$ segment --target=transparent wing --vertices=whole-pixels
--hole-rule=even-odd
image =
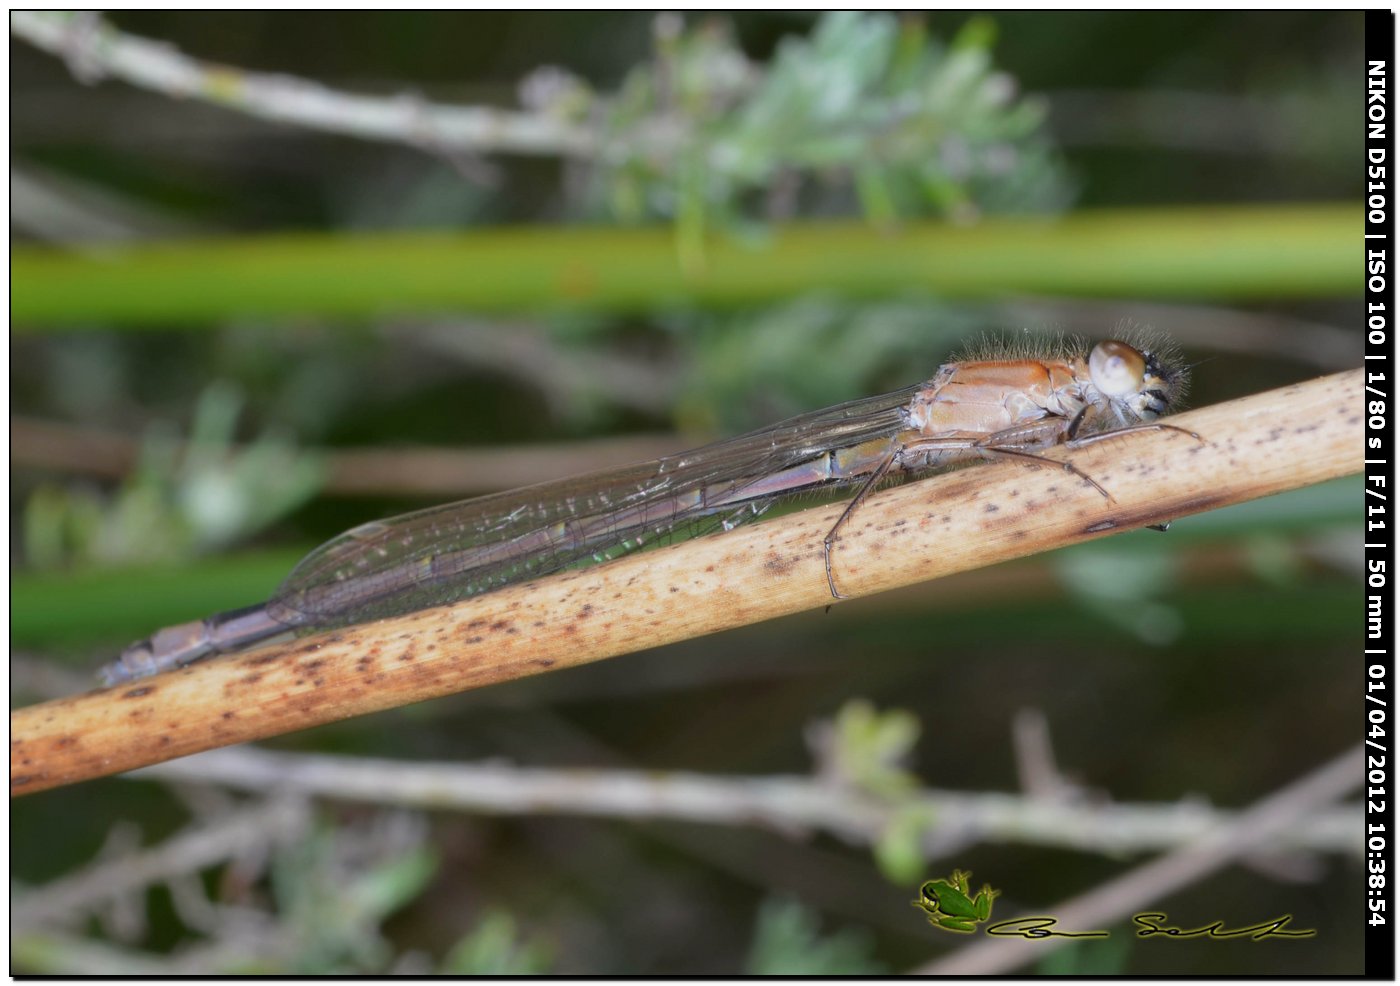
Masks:
[[[834,475],[803,465],[820,463],[829,452],[896,435],[907,427],[905,411],[918,386],[806,414],[738,437],[659,460],[426,509],[354,528],[316,549],[300,562],[267,605],[269,614],[289,625],[340,626],[440,605],[593,560],[607,560],[645,547],[736,526],[760,515],[777,500],[804,491],[856,481],[864,472],[854,468]]]

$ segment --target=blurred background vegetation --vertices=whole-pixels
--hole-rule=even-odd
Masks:
[[[695,445],[798,412],[918,381],[970,336],[1034,326],[1101,336],[1123,321],[1150,322],[1179,339],[1196,365],[1191,403],[1205,405],[1360,363],[1360,298],[1349,236],[1360,188],[1363,17],[1358,12],[942,13],[920,20],[744,13],[721,19],[521,11],[505,13],[114,13],[115,28],[239,70],[301,77],[411,110],[399,139],[367,139],[263,118],[229,74],[212,104],[102,78],[102,22],[70,21],[59,58],[11,38],[12,399],[12,701],[19,705],[88,687],[91,669],[152,628],[265,599],[304,550],[364,519]],[[306,753],[753,775],[828,772],[880,736],[868,765],[836,779],[896,799],[911,785],[980,793],[1021,787],[1011,723],[1028,709],[1044,717],[1073,799],[1244,806],[1336,754],[1353,740],[1360,581],[1359,484],[1349,479],[953,580],[282,738],[267,746]],[[1004,890],[998,909],[1046,908],[1123,870],[1134,858],[1035,845],[949,844],[939,856],[891,835],[877,848],[748,827],[523,813],[518,818],[401,810],[319,800],[297,839],[125,889],[102,906],[39,921],[16,944],[14,972],[428,971],[640,974],[901,971],[964,943],[929,927],[908,902],[920,880],[964,868]],[[1288,943],[1134,942],[1125,923],[1112,948],[1057,957],[1056,972],[1340,974],[1361,972],[1359,852],[1281,857],[1229,869],[1156,905],[1176,917],[1241,925],[1289,912],[1317,937]],[[256,801],[200,785],[107,779],[14,802],[11,853],[17,896],[77,878]],[[450,106],[503,107],[540,124],[544,149],[463,146],[434,113]],[[1191,265],[1236,206],[1262,228],[1293,231],[1204,275]],[[1106,253],[1072,233],[1085,215],[1118,224],[1143,247]],[[888,259],[897,236],[934,238],[908,277]],[[1067,233],[1054,250],[1025,245],[1027,216]],[[982,236],[982,268],[958,251],[959,236]]]

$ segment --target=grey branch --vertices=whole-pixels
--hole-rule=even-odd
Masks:
[[[896,814],[917,810],[936,822],[925,835],[925,851],[931,856],[951,842],[1025,843],[1112,854],[1163,849],[1189,844],[1234,819],[1236,814],[1191,799],[1172,804],[1088,804],[996,793],[967,794],[930,790],[894,803],[845,786],[799,776],[715,777],[683,772],[523,768],[506,764],[409,763],[386,760],[286,754],[232,747],[165,763],[126,774],[132,778],[214,783],[259,793],[281,787],[304,795],[431,809],[453,809],[505,815],[556,814],[635,819],[674,819],[732,825],[759,825],[793,835],[822,830],[859,846],[879,840]],[[1315,814],[1251,847],[1260,851],[1312,850],[1356,854],[1361,851],[1359,808],[1340,808]]]
[[[122,32],[95,13],[11,11],[11,33],[64,60],[79,79],[88,83],[107,76],[175,98],[197,99],[268,120],[357,137],[454,152],[502,152],[529,155],[591,156],[598,151],[598,140],[590,129],[551,116],[484,107],[432,103],[415,95],[375,96],[342,92],[313,81],[289,75],[253,72],[192,58],[172,46]]]
[[[153,884],[170,881],[268,844],[289,842],[303,836],[311,820],[305,801],[291,796],[260,801],[255,807],[240,811],[212,824],[199,824],[151,849],[126,854],[109,862],[98,864],[70,877],[57,880],[31,891],[17,891],[12,899],[11,930],[35,928],[86,913]]]

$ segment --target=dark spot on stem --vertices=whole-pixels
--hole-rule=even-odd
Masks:
[[[785,578],[792,572],[795,562],[793,558],[780,555],[776,553],[771,553],[764,562],[764,571],[774,578]]]

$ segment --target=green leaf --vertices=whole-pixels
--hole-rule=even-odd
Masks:
[[[539,941],[522,941],[515,918],[503,910],[492,909],[484,915],[473,930],[454,945],[442,963],[440,973],[450,975],[491,976],[512,975],[544,975],[550,971],[551,959],[549,949]]]
[[[882,874],[892,883],[906,885],[919,879],[926,863],[923,847],[923,836],[936,820],[932,812],[923,806],[911,805],[897,810],[873,846],[875,860]]]
[[[868,701],[855,699],[842,706],[832,724],[832,760],[842,782],[878,795],[895,798],[918,787],[918,779],[899,764],[912,752],[920,732],[919,720],[911,713],[899,709],[879,714]]]

